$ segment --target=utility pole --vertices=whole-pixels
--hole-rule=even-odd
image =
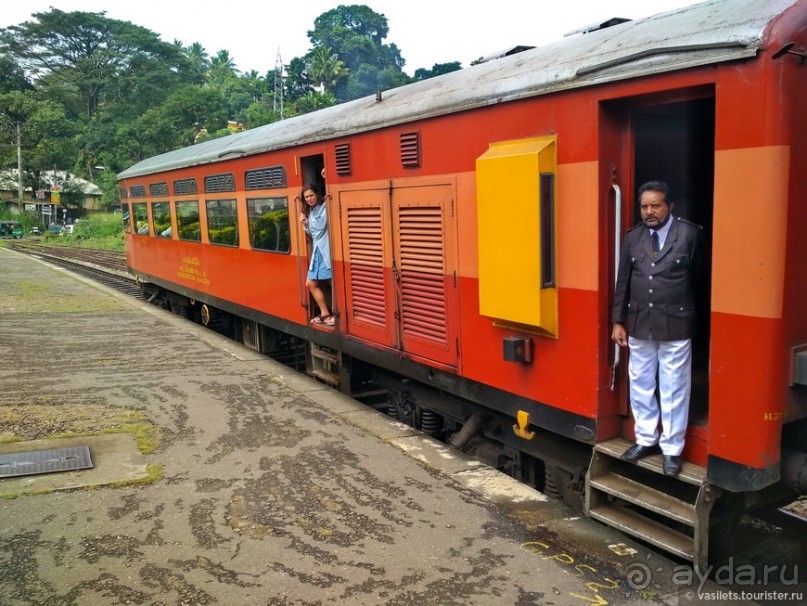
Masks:
[[[18,199],[21,206],[21,210],[24,209],[23,193],[24,193],[23,181],[22,164],[21,135],[21,125],[18,121],[16,125],[17,145],[17,157],[18,179]]]

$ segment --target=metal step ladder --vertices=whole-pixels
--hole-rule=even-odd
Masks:
[[[339,389],[343,382],[343,371],[342,356],[340,352],[331,349],[311,342],[309,342],[307,361],[307,374],[335,388]]]
[[[614,439],[596,445],[586,477],[585,513],[589,516],[679,557],[690,561],[702,571],[707,570],[710,518],[711,509],[722,491],[706,482],[706,470],[699,466],[684,462],[680,473],[674,477],[664,476],[662,470],[662,458],[660,454],[647,457],[634,464],[618,459],[632,444],[622,439]]]

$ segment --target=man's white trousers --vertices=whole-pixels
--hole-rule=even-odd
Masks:
[[[664,455],[680,456],[684,447],[691,389],[691,370],[692,356],[691,339],[671,341],[658,341],[629,338],[629,356],[630,401],[635,423],[636,443],[645,446],[659,445]],[[660,404],[656,399],[657,375]],[[661,433],[659,436],[659,421],[661,421]]]

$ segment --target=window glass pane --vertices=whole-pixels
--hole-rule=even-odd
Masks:
[[[541,260],[541,288],[555,287],[555,275],[554,212],[554,174],[540,174],[540,232]]]
[[[130,218],[129,203],[121,203],[121,212],[123,224],[124,232],[127,233],[131,233],[131,223]]]
[[[183,240],[199,242],[200,238],[199,207],[198,201],[190,201],[186,202],[176,202],[176,208],[179,239]]]
[[[290,234],[288,198],[284,197],[274,197],[270,198],[247,199],[250,244],[253,249],[288,253],[290,249]]]
[[[145,203],[135,203],[132,205],[134,217],[136,232],[139,235],[149,235],[147,204]]]
[[[236,200],[208,200],[206,204],[208,224],[208,234],[210,243],[233,246],[237,246],[238,242],[236,204]]]
[[[156,202],[152,204],[152,217],[154,234],[159,237],[167,238],[171,238],[172,234],[170,210],[170,206],[168,202]]]

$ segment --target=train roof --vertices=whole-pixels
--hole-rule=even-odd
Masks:
[[[215,162],[317,141],[327,140],[389,126],[559,91],[677,70],[753,57],[761,49],[766,28],[781,14],[801,0],[710,0],[701,3],[588,33],[565,38],[547,45],[411,84],[370,96],[152,157],[136,164],[117,176],[122,179]]]

